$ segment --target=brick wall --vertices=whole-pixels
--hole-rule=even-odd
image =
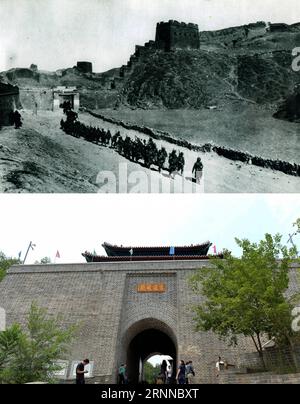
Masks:
[[[245,374],[235,374],[227,373],[225,371],[220,374],[219,379],[219,384],[300,384],[300,373],[296,374],[277,375],[269,373]]]
[[[94,361],[94,374],[98,380],[112,383],[116,382],[117,368],[121,363],[126,361],[127,349],[133,338],[145,329],[153,328],[165,334],[177,350],[177,360],[193,360],[196,374],[195,383],[217,383],[215,372],[215,364],[219,355],[232,364],[238,364],[243,354],[253,352],[253,344],[242,337],[237,348],[233,348],[222,342],[213,333],[195,332],[192,307],[203,298],[190,292],[188,280],[195,270],[209,265],[208,261],[176,261],[154,262],[131,262],[19,266],[12,267],[5,278],[0,284],[0,306],[6,310],[8,325],[17,322],[24,324],[31,304],[34,300],[39,306],[47,308],[52,315],[62,314],[64,326],[77,323],[80,327],[67,359],[71,361],[80,360],[86,357]],[[166,293],[137,293],[138,283],[165,283]],[[297,280],[294,267],[291,271],[291,290],[297,288]]]

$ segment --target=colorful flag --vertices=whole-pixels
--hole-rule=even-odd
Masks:
[[[170,247],[169,255],[175,255],[175,247]]]
[[[56,254],[56,258],[60,258],[60,254],[58,250],[57,250]]]
[[[216,256],[217,252],[216,245],[214,245],[213,248],[214,253]]]

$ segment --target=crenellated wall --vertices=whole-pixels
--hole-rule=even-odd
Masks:
[[[179,49],[199,49],[200,45],[199,32],[198,25],[190,23],[186,24],[186,23],[170,20],[167,22],[161,22],[157,24],[156,31],[156,38],[155,40],[157,48],[165,51],[169,51]]]
[[[167,52],[176,50],[191,49],[200,49],[200,39],[198,26],[197,24],[187,23],[170,20],[167,22],[161,22],[157,24],[155,41],[151,40],[142,45],[135,45],[135,53],[130,58],[127,65],[123,65],[120,69],[120,77],[124,79],[127,75],[131,73],[134,66],[142,57],[147,57],[152,53],[159,51],[163,51]],[[117,86],[118,82],[113,85]]]
[[[16,322],[24,325],[32,302],[47,308],[50,315],[60,315],[65,326],[78,324],[79,328],[67,359],[71,363],[87,357],[94,362],[94,376],[99,382],[116,383],[117,369],[121,362],[130,360],[129,353],[129,344],[139,335],[148,330],[155,330],[168,338],[173,345],[175,359],[193,360],[196,374],[195,383],[217,383],[215,372],[215,364],[219,355],[232,364],[238,364],[240,359],[244,354],[253,352],[253,345],[247,339],[241,338],[238,347],[230,347],[211,332],[195,332],[192,307],[203,301],[203,296],[194,294],[189,287],[189,279],[195,271],[210,265],[209,260],[195,261],[158,261],[74,264],[13,266],[0,284],[0,305],[6,312],[8,326]],[[165,284],[164,293],[139,293],[137,286],[144,283],[149,284]],[[290,291],[299,290],[295,268],[291,268]],[[156,340],[153,353],[161,352],[160,340]]]
[[[233,27],[215,31],[206,31],[200,32],[200,37],[201,43],[213,43],[217,42],[221,45],[229,46],[230,45],[235,45],[238,41],[248,40],[263,36],[267,33],[268,27],[265,22],[257,22],[257,23],[245,25],[243,26]]]

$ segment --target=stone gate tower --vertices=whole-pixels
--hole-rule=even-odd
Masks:
[[[116,246],[104,244],[108,256],[98,256],[84,252],[87,264],[27,265],[13,266],[0,284],[0,306],[5,310],[8,324],[17,323],[24,324],[32,302],[46,308],[51,315],[62,315],[64,325],[79,324],[79,330],[70,351],[67,362],[64,380],[71,383],[74,376],[74,368],[80,359],[88,357],[93,365],[92,383],[117,383],[117,368],[123,363],[127,363],[128,375],[131,382],[136,383],[142,379],[143,365],[147,359],[156,354],[169,355],[173,360],[174,373],[180,359],[193,361],[196,374],[195,383],[216,383],[215,364],[219,355],[235,365],[243,353],[254,351],[251,342],[242,339],[236,349],[222,342],[212,333],[195,331],[192,306],[202,301],[203,297],[193,294],[189,286],[189,277],[197,271],[211,265],[207,254],[211,243],[205,243],[197,246],[172,248],[164,247],[140,248]]]
[[[187,23],[170,20],[167,22],[161,22],[157,24],[156,33],[156,37],[155,42],[157,47],[162,50],[169,51],[179,49],[199,49],[200,45],[200,38],[199,29],[197,24]]]

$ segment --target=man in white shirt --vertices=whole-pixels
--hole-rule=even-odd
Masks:
[[[222,366],[226,365],[225,364],[221,357],[219,357],[217,362],[216,364],[216,368],[217,376],[218,378],[220,373],[221,367]]]

